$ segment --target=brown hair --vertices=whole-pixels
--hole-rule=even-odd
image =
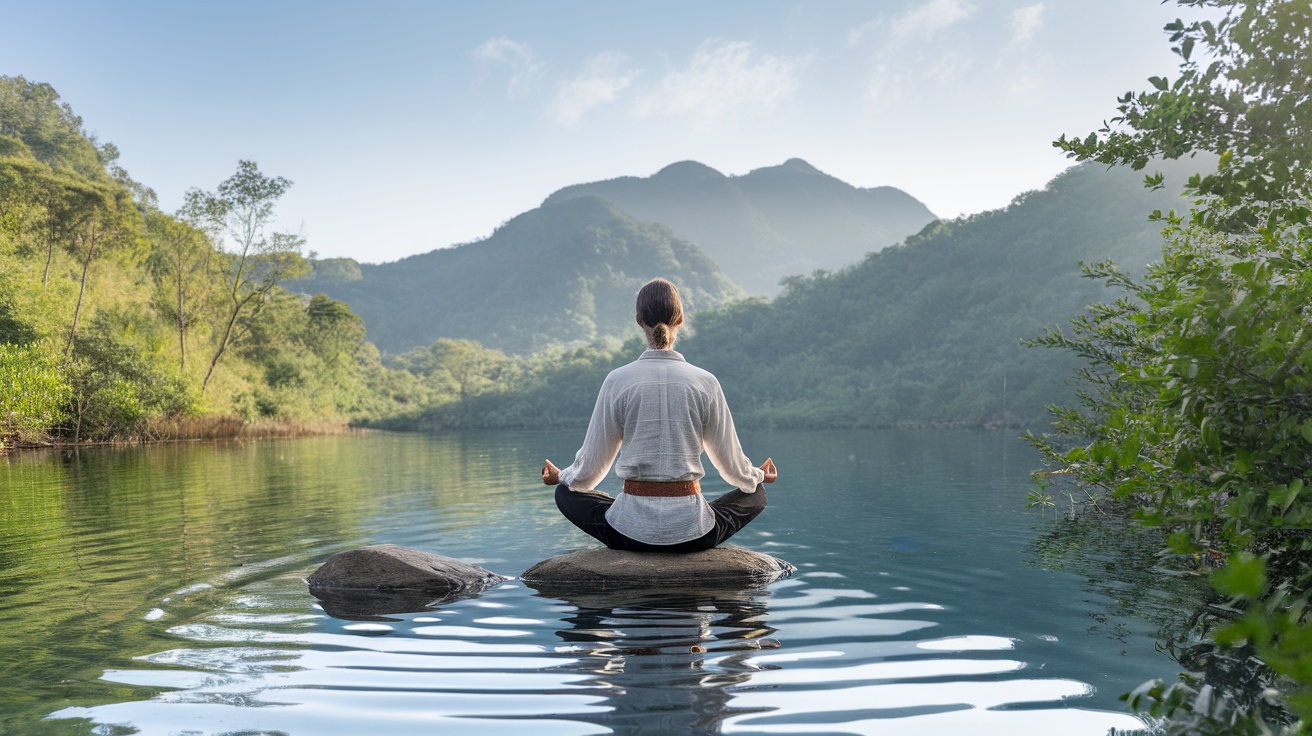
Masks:
[[[647,282],[639,291],[636,300],[637,319],[643,325],[652,329],[652,345],[658,349],[667,349],[673,346],[675,325],[681,321],[683,314],[681,299],[675,284],[660,277]]]

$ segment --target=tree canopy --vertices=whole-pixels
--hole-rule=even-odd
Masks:
[[[1040,341],[1086,358],[1080,406],[1057,410],[1056,435],[1032,438],[1059,473],[1131,506],[1143,522],[1167,528],[1173,552],[1201,561],[1226,561],[1214,577],[1216,588],[1246,610],[1243,617],[1216,633],[1220,644],[1251,647],[1269,666],[1264,682],[1285,695],[1276,699],[1219,697],[1188,678],[1170,687],[1157,682],[1135,692],[1131,701],[1172,719],[1170,729],[1191,733],[1263,733],[1298,730],[1312,718],[1312,571],[1312,227],[1308,226],[1312,194],[1307,165],[1312,159],[1312,7],[1303,0],[1186,0],[1180,4],[1223,13],[1220,21],[1175,22],[1165,27],[1181,63],[1177,78],[1150,78],[1151,90],[1120,97],[1118,116],[1099,132],[1054,143],[1075,157],[1142,169],[1155,160],[1206,152],[1216,155],[1215,169],[1188,179],[1193,202],[1188,213],[1158,212],[1164,238],[1162,258],[1142,279],[1129,278],[1109,262],[1088,267],[1088,275],[1122,286],[1131,296],[1095,308],[1067,333],[1053,332]],[[1145,184],[1157,187],[1164,177],[1153,173]]]

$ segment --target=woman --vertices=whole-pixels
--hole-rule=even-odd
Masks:
[[[673,346],[684,317],[677,287],[662,278],[644,284],[636,299],[636,320],[646,335],[649,347],[637,361],[613,370],[602,384],[583,445],[570,466],[560,470],[548,458],[541,472],[544,483],[556,486],[556,505],[571,522],[612,549],[636,551],[687,552],[710,549],[723,542],[761,513],[767,503],[763,483],[773,483],[778,473],[770,458],[756,468],[743,453],[718,380],[711,373],[688,364]],[[698,481],[704,474],[700,458],[704,450],[724,480],[735,488],[709,504],[702,498]],[[616,474],[624,480],[624,490],[616,499],[594,489],[618,458]]]

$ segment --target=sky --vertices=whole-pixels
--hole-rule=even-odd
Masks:
[[[731,176],[798,158],[857,187],[894,186],[919,199],[941,218],[1003,207],[1019,193],[1040,187],[1071,163],[1050,142],[1063,133],[1085,135],[1114,115],[1117,96],[1177,67],[1161,26],[1190,11],[1153,0],[664,0],[658,3],[568,0],[304,2],[133,2],[0,0],[0,74],[51,84],[101,142],[115,143],[128,173],[157,192],[162,209],[174,211],[189,188],[213,190],[245,159],[295,183],[278,205],[279,228],[302,233],[317,255],[378,263],[482,238],[563,186],[621,176],[649,176],[672,162],[694,159]]]

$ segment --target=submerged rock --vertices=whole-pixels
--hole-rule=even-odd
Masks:
[[[346,551],[333,556],[307,578],[310,592],[322,601],[327,612],[339,618],[419,610],[460,598],[474,596],[509,578],[457,559],[389,544],[364,547]]]
[[[793,565],[771,556],[736,547],[719,547],[707,551],[691,553],[638,553],[601,548],[578,551],[548,559],[527,570],[520,576],[524,583],[542,592],[558,593],[640,588],[681,589],[731,589],[737,587],[757,587],[791,575],[796,569]]]

